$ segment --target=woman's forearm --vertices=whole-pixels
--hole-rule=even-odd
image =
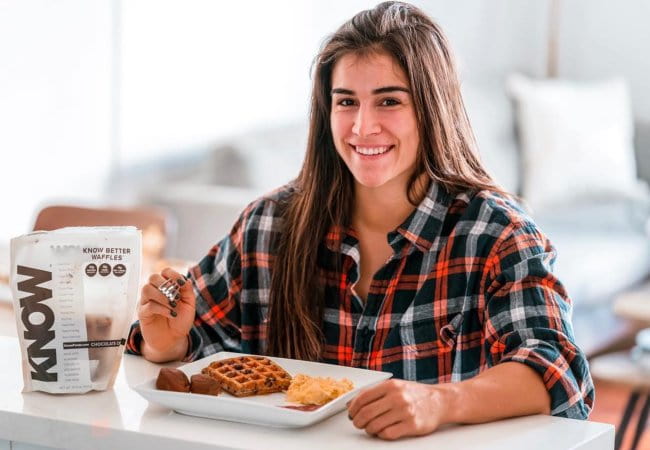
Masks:
[[[386,381],[361,391],[348,405],[348,414],[354,426],[371,434],[387,439],[428,434],[447,423],[482,423],[512,417],[534,414],[550,414],[550,397],[546,390],[541,378],[534,370],[523,364],[515,362],[506,362],[489,369],[472,379],[463,382],[432,385],[396,379]]]
[[[514,362],[505,362],[489,369],[474,378],[458,383],[452,383],[438,386],[449,390],[449,406],[444,423],[482,423],[507,418],[535,414],[550,414],[550,396],[547,391],[541,377],[536,371],[522,363]]]

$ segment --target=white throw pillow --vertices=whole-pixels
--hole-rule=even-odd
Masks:
[[[599,197],[636,196],[641,185],[636,178],[636,167],[633,143],[633,121],[627,85],[622,78],[598,82],[575,82],[560,80],[532,80],[520,75],[511,75],[507,82],[508,91],[517,103],[517,118],[522,150],[522,195],[532,209],[537,212],[554,206]]]

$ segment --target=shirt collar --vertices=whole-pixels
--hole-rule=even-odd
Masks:
[[[439,235],[450,205],[454,199],[441,185],[432,181],[426,195],[417,207],[397,229],[387,234],[388,244],[397,252],[402,248],[405,240],[412,243],[423,252],[428,252],[433,245],[435,238]],[[355,246],[358,241],[354,231],[346,227],[335,225],[330,228],[325,239],[325,245],[332,251],[339,251],[339,242],[342,249]],[[468,201],[467,194],[462,193],[455,199]]]
[[[396,230],[388,234],[388,242],[394,250],[398,251],[402,246],[404,239],[408,240],[420,250],[427,253],[432,247],[436,237],[440,234],[442,226],[448,211],[452,198],[448,192],[439,184],[432,181],[426,195],[417,207]]]

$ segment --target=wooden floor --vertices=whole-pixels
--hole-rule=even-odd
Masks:
[[[630,393],[629,389],[608,383],[595,381],[596,391],[596,399],[594,408],[590,416],[590,420],[598,422],[609,423],[614,424],[618,429],[628,397]],[[645,430],[637,447],[637,450],[650,450],[650,429],[646,426]],[[631,448],[634,431],[634,425],[627,430],[621,446],[622,450]],[[631,421],[633,423],[637,422],[642,402],[639,401]]]

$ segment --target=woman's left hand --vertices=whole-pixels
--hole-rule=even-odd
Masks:
[[[389,440],[410,436],[416,436],[429,434],[445,423],[447,418],[445,414],[449,409],[449,393],[440,387],[416,382],[400,380],[389,380],[362,391],[348,404],[348,414],[355,427],[365,430],[368,434]]]

